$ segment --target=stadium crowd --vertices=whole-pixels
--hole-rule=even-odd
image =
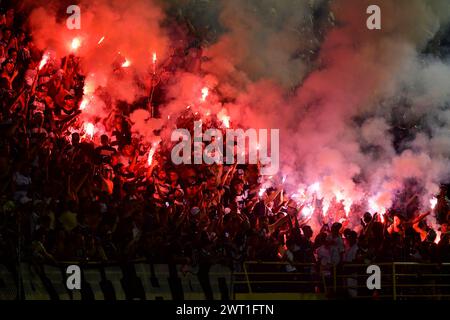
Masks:
[[[101,144],[97,145],[81,133],[68,129],[76,125],[83,88],[84,78],[76,56],[66,57],[60,61],[52,61],[38,71],[43,52],[35,46],[22,14],[5,8],[0,16],[0,104],[0,259],[5,263],[15,264],[18,259],[39,263],[54,263],[58,261],[127,261],[146,257],[149,261],[179,263],[194,266],[203,264],[222,263],[239,272],[245,260],[288,261],[286,271],[296,271],[295,262],[313,262],[324,268],[345,262],[368,261],[450,261],[450,242],[447,188],[443,185],[436,210],[440,225],[433,230],[426,222],[425,215],[410,217],[399,211],[392,211],[382,219],[377,214],[365,213],[358,226],[341,219],[329,219],[315,236],[308,222],[297,218],[301,208],[284,194],[282,188],[268,188],[262,195],[258,165],[171,165],[170,146],[162,143],[149,167],[139,140],[131,134],[129,116],[134,107],[128,105],[112,108],[116,110],[104,124],[107,134],[101,135]],[[192,54],[181,52],[177,67],[183,68],[183,61]]]

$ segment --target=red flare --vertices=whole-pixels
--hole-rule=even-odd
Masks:
[[[95,128],[94,124],[93,124],[89,122],[87,123],[85,123],[85,132],[87,137],[92,140],[93,137],[95,132]]]
[[[81,45],[81,40],[78,38],[74,38],[71,43],[71,47],[72,51],[76,51]]]
[[[46,65],[48,61],[50,56],[49,57],[49,53],[45,53],[43,56],[39,65],[39,70],[43,70],[41,69]]]
[[[153,142],[151,149],[150,149],[148,157],[147,162],[149,166],[152,164],[154,155],[156,151],[156,149],[159,144],[159,142],[155,142],[154,144]]]
[[[124,68],[128,67],[132,64],[131,63],[129,60],[125,59],[125,60],[121,66]]]
[[[202,95],[201,100],[203,102],[205,102],[207,97],[208,97],[209,93],[209,88],[205,87],[203,87],[201,91]]]

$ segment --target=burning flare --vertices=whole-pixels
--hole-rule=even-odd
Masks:
[[[83,98],[83,99],[80,105],[79,110],[85,110],[88,104],[89,104],[89,100],[87,98]]]
[[[71,43],[71,47],[72,51],[76,51],[81,45],[81,40],[78,38],[74,38]]]
[[[318,193],[320,191],[321,187],[319,182],[316,182],[312,184],[309,188],[310,189],[312,193]]]
[[[131,63],[129,60],[125,59],[125,60],[121,66],[124,68],[128,67],[132,64]]]
[[[230,128],[230,117],[225,115],[224,115],[221,120],[223,124],[226,128]]]
[[[156,70],[157,56],[156,52],[154,52],[152,56],[153,70],[153,74],[156,74]]]
[[[87,123],[85,123],[85,131],[86,137],[87,137],[92,140],[93,136],[94,136],[95,128],[94,124],[93,124],[89,122]]]
[[[207,97],[208,97],[209,93],[209,88],[205,87],[203,87],[201,91],[202,95],[201,100],[203,102],[205,102]]]
[[[377,213],[380,215],[384,213],[386,210],[386,209],[377,203],[375,199],[372,198],[371,200],[370,198],[368,203],[372,214]]]
[[[434,210],[437,204],[438,200],[436,197],[432,197],[434,198],[430,199],[430,206],[431,210]]]
[[[39,65],[39,70],[43,70],[41,69],[46,65],[48,61],[50,56],[48,52],[44,54]]]
[[[308,218],[313,214],[314,210],[314,206],[310,204],[303,206],[301,213],[302,211],[302,215],[306,218]]]
[[[260,188],[259,193],[258,192],[259,197],[262,197],[264,194],[266,190],[266,188]]]
[[[159,144],[159,142],[155,142],[153,143],[148,155],[148,159],[147,162],[149,166],[152,165],[154,155],[156,151],[156,149]]]
[[[222,122],[225,128],[230,128],[230,116],[227,115],[227,113],[226,109],[222,109],[217,115],[218,119]]]

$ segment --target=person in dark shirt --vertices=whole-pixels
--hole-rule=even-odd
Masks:
[[[2,69],[0,75],[0,89],[9,90],[13,90],[13,84],[14,80],[18,74],[18,72],[15,68],[15,64],[13,60],[12,59],[8,59],[4,61],[2,65]]]
[[[111,146],[109,141],[109,137],[105,134],[101,136],[101,146],[96,148],[96,152],[102,163],[110,163],[111,161],[112,156],[116,154],[117,153],[116,149]]]
[[[118,115],[117,115],[114,120],[114,128],[112,134],[112,140],[111,145],[114,146],[118,146],[119,151],[121,151],[124,146],[132,144],[131,143],[131,133],[130,128],[128,122],[124,120],[122,116]]]
[[[59,108],[55,108],[55,119],[59,121],[64,120],[69,116],[73,115],[76,111],[75,100],[73,96],[69,94],[64,97],[64,101],[63,105]]]
[[[29,107],[32,115],[40,114],[44,115],[46,111],[47,107],[47,102],[46,100],[48,88],[44,85],[40,85],[37,89],[35,95],[31,98]]]

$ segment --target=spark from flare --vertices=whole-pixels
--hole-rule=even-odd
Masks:
[[[104,41],[105,37],[106,36],[102,36],[100,40],[98,41],[98,45],[99,45]]]

